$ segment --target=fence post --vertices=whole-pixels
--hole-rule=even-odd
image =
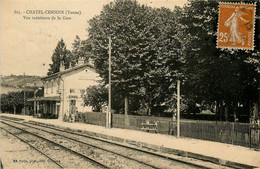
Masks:
[[[252,143],[251,134],[251,124],[249,124],[249,146],[251,149],[251,141]]]
[[[216,120],[215,127],[215,141],[218,141],[217,128],[217,122]]]
[[[233,146],[234,142],[233,143],[234,139],[234,133],[235,131],[234,130],[235,126],[234,128],[235,122],[231,122],[232,126],[231,135],[231,140]]]

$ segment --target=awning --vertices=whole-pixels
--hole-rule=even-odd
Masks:
[[[59,96],[56,96],[52,97],[42,97],[30,98],[26,100],[30,102],[31,101],[60,101],[61,100]]]

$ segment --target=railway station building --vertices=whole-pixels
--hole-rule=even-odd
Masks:
[[[64,115],[68,116],[71,113],[75,113],[76,111],[83,112],[92,111],[92,107],[84,105],[83,95],[86,94],[86,88],[93,85],[97,85],[101,79],[97,73],[92,65],[88,63],[84,63],[83,58],[80,58],[77,65],[73,67],[66,69],[62,62],[60,66],[60,71],[51,75],[42,78],[43,83],[44,87],[44,97],[36,97],[28,99],[28,101],[34,101],[34,115],[46,117],[50,117],[62,119]]]

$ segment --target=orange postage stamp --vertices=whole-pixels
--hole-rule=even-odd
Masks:
[[[249,50],[253,50],[254,48],[254,30],[255,24],[255,4],[230,3],[220,3],[219,6],[219,13],[218,28],[217,47],[219,48],[238,49]]]

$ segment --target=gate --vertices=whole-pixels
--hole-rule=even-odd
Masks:
[[[253,148],[260,149],[260,125],[257,123],[253,123],[255,124],[251,124],[250,127],[250,149],[251,147]]]

